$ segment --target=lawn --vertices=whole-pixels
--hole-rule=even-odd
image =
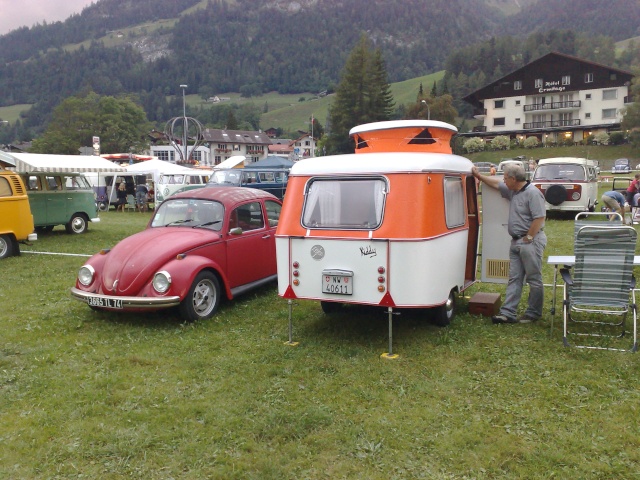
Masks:
[[[279,479],[350,479],[637,478],[640,461],[640,391],[637,386],[640,358],[637,354],[564,348],[561,337],[561,314],[556,316],[551,337],[550,290],[544,319],[531,325],[493,325],[488,318],[467,313],[468,297],[477,291],[504,292],[500,285],[476,284],[458,301],[459,314],[449,328],[437,328],[424,321],[424,312],[404,312],[394,319],[394,353],[401,355],[396,361],[379,358],[388,349],[386,312],[368,308],[349,308],[334,316],[325,316],[316,302],[301,302],[293,307],[293,338],[300,345],[288,347],[287,303],[276,295],[275,284],[225,303],[211,321],[185,325],[173,311],[141,315],[95,312],[70,297],[69,290],[85,257],[45,255],[26,251],[89,255],[144,227],[150,214],[109,212],[84,235],[68,236],[60,226],[22,249],[23,255],[0,261],[0,425],[0,478]],[[548,246],[545,255],[572,254],[573,221],[555,216],[547,221]],[[553,270],[545,265],[545,283],[551,283]]]

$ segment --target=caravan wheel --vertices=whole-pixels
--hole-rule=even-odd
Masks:
[[[452,289],[447,300],[442,306],[436,307],[432,309],[432,321],[436,326],[443,327],[448,326],[451,322],[455,316],[456,310],[455,291]]]

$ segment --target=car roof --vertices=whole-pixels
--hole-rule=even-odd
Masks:
[[[172,195],[169,199],[185,198],[218,201],[224,204],[233,204],[249,200],[256,200],[263,199],[280,201],[275,195],[260,189],[247,187],[217,186],[207,186],[201,188],[190,190]]]

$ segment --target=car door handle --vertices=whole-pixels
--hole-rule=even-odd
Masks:
[[[269,234],[262,236],[262,239],[267,239],[271,237],[271,235]]]

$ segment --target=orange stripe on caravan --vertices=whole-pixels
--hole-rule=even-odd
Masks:
[[[446,227],[443,186],[444,173],[413,173],[409,174],[386,174],[390,184],[390,191],[387,196],[383,225],[372,233],[372,239],[395,239],[428,238],[452,232]],[[308,230],[301,225],[304,189],[309,177],[290,177],[276,235],[293,236],[305,236]],[[332,236],[338,238],[368,238],[368,231],[333,231],[316,229],[311,231],[310,236]]]

